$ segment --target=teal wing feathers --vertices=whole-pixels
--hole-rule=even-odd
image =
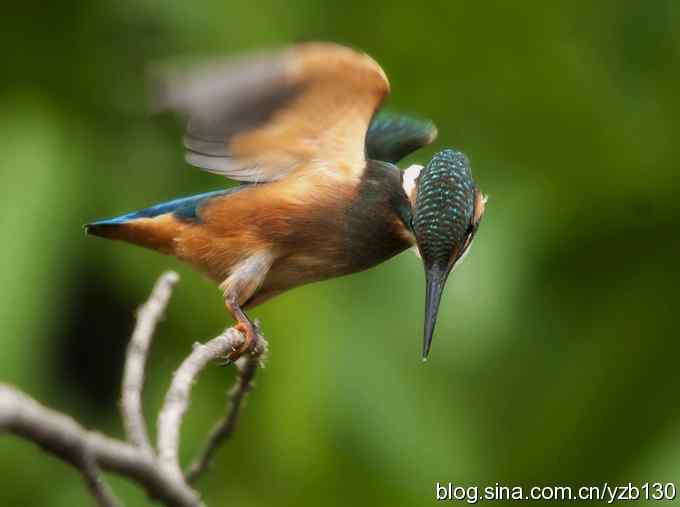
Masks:
[[[408,115],[403,115],[387,112],[380,112],[373,117],[366,138],[366,154],[368,159],[378,160],[395,163],[402,159],[411,153],[433,142],[437,135],[437,130],[432,121]]]
[[[183,221],[194,222],[201,222],[200,207],[211,199],[236,192],[246,187],[248,185],[243,185],[229,189],[213,191],[169,201],[144,209],[112,218],[94,222],[85,226],[88,231],[92,230],[96,230],[97,227],[124,224],[138,219],[147,218],[153,218],[165,214],[171,213],[177,218]]]

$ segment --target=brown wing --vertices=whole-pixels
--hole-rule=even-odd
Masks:
[[[372,117],[389,91],[389,83],[380,66],[368,56],[343,46],[326,43],[306,43],[277,53],[253,55],[235,60],[205,64],[183,72],[172,72],[160,76],[158,103],[159,108],[180,112],[189,118],[184,141],[187,161],[193,165],[237,180],[254,182],[276,180],[296,171],[323,170],[349,176],[359,175],[365,166],[365,137]]]

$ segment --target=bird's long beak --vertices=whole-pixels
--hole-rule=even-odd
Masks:
[[[424,327],[423,360],[427,359],[429,352],[435,327],[443,289],[449,274],[449,270],[444,270],[435,265],[429,268],[426,267],[426,294]]]

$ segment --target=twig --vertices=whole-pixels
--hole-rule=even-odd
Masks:
[[[149,455],[153,454],[143,413],[142,402],[142,394],[147,356],[158,321],[161,319],[170,299],[174,285],[178,282],[179,276],[174,272],[167,272],[162,275],[157,282],[148,301],[139,309],[135,329],[128,346],[123,377],[121,407],[122,417],[128,440]]]
[[[102,479],[99,468],[93,456],[88,443],[82,457],[81,468],[81,472],[84,480],[88,488],[97,502],[102,507],[122,507],[122,505],[106,482]]]
[[[130,444],[116,440],[95,431],[88,431],[70,417],[42,406],[31,398],[12,387],[0,384],[0,430],[7,431],[37,443],[45,450],[59,457],[79,469],[83,466],[83,456],[87,451],[101,468],[112,471],[131,478],[146,488],[151,496],[162,500],[166,505],[174,507],[195,507],[203,505],[197,494],[182,481],[177,481],[135,447]]]
[[[178,457],[179,449],[179,435],[182,419],[189,405],[191,386],[198,375],[205,367],[209,363],[219,358],[223,358],[231,351],[239,348],[243,343],[243,335],[235,329],[229,328],[221,335],[204,344],[195,344],[192,353],[183,362],[175,373],[158,418],[158,427],[157,446],[160,461],[166,469],[176,477],[183,477]],[[258,335],[258,343],[256,347],[256,355],[260,355],[266,348],[266,342]]]
[[[187,469],[185,475],[188,483],[192,483],[206,470],[218,448],[233,434],[239,417],[241,404],[245,396],[253,388],[253,380],[260,361],[255,355],[241,358],[236,362],[239,372],[238,379],[230,391],[227,411],[224,417],[217,422],[210,433],[203,449]]]
[[[190,487],[181,471],[178,460],[179,434],[182,419],[188,407],[191,387],[200,372],[212,361],[216,361],[243,344],[244,336],[232,328],[203,345],[196,344],[191,354],[182,363],[173,378],[158,419],[158,442],[156,451],[151,446],[142,409],[142,393],[146,360],[156,326],[166,308],[179,275],[171,272],[163,275],[158,281],[148,301],[140,308],[137,323],[127,351],[121,403],[121,413],[128,441],[116,440],[96,431],[86,429],[69,416],[45,407],[27,395],[8,385],[0,384],[0,433],[9,432],[32,441],[79,470],[96,500],[103,507],[118,507],[120,503],[103,480],[99,469],[107,470],[132,479],[146,489],[150,496],[170,507],[204,507],[198,493]],[[242,400],[251,385],[260,358],[267,348],[266,340],[258,334],[254,353],[235,361],[239,371],[239,379],[233,391],[228,415],[213,430],[205,450],[190,470],[192,480],[205,468],[218,446],[233,432]]]

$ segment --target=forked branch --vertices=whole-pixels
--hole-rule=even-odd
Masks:
[[[240,347],[244,339],[241,333],[231,328],[204,344],[195,344],[192,352],[182,363],[174,375],[158,420],[158,436],[156,449],[151,445],[142,408],[142,393],[146,363],[154,332],[167,307],[174,286],[178,280],[177,273],[169,272],[160,277],[148,301],[140,308],[136,326],[127,351],[122,387],[121,412],[127,440],[119,440],[85,428],[69,416],[45,407],[12,386],[0,384],[0,432],[7,432],[34,442],[45,450],[77,468],[81,473],[92,495],[101,506],[114,507],[122,505],[102,478],[100,470],[107,470],[132,479],[145,489],[152,498],[172,507],[199,507],[204,505],[197,491],[187,484],[204,470],[220,444],[233,432],[244,395],[251,387],[254,374],[267,347],[266,341],[260,335],[254,353],[235,362],[240,374],[232,391],[227,413],[212,431],[205,449],[189,469],[186,476],[182,473],[178,457],[181,423],[189,404],[191,387],[202,370],[210,363],[222,359],[231,351]]]

